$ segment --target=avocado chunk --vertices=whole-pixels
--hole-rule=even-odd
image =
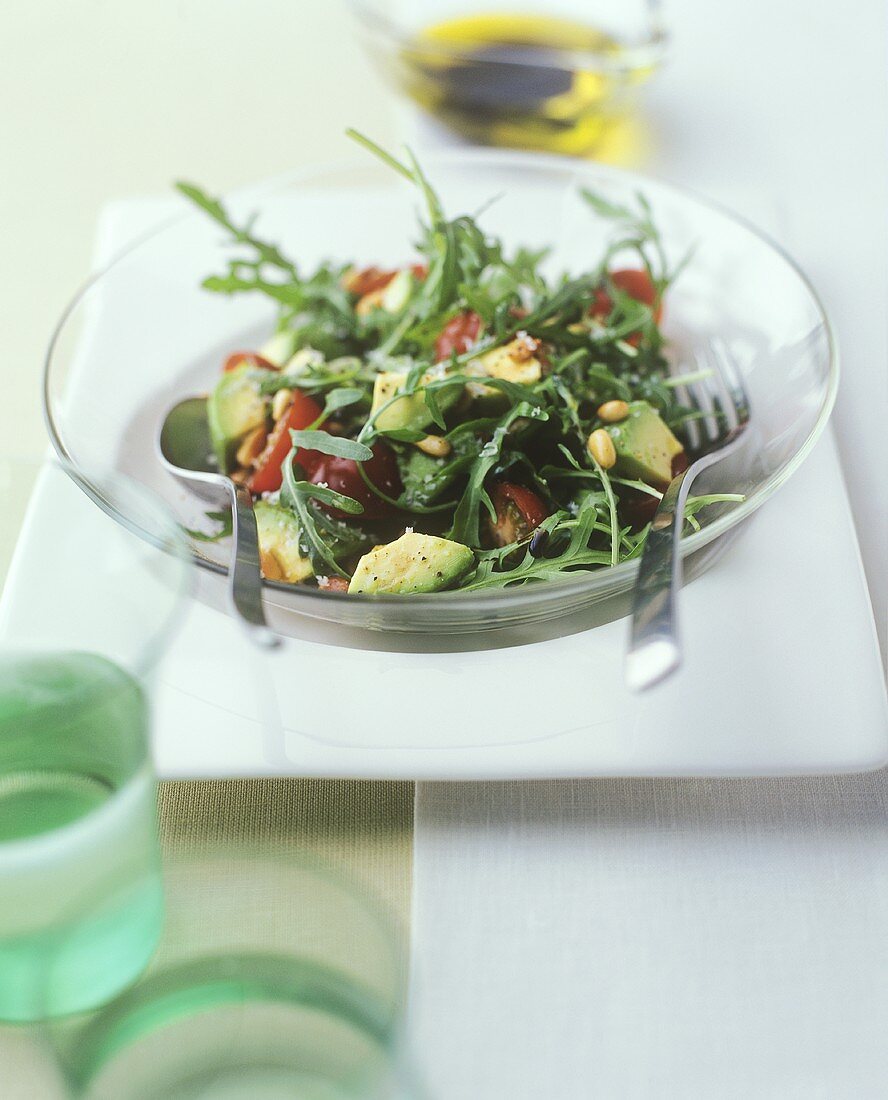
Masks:
[[[517,336],[507,344],[492,349],[476,359],[471,360],[466,369],[468,373],[497,378],[517,384],[530,385],[540,380],[542,376],[542,362],[538,355],[540,341],[526,335]]]
[[[617,454],[615,469],[617,473],[628,478],[640,480],[656,488],[665,488],[672,479],[672,464],[675,457],[683,452],[683,446],[651,405],[643,401],[629,403],[629,410],[625,419],[607,427]]]
[[[465,373],[476,376],[501,379],[518,385],[532,385],[542,378],[543,368],[541,359],[537,355],[539,341],[525,335],[517,337],[505,345],[494,348],[468,363],[465,368]],[[481,381],[467,383],[467,391],[476,403],[478,412],[482,414],[494,414],[509,404],[503,391]]]
[[[258,351],[260,355],[278,368],[282,368],[295,353],[297,349],[296,334],[291,330],[280,330],[262,344]]]
[[[361,558],[349,585],[349,593],[399,594],[435,592],[445,588],[466,574],[474,564],[474,555],[470,547],[442,538],[410,531],[391,543],[376,547]]]
[[[300,528],[296,515],[281,505],[258,499],[254,505],[263,575],[268,579],[297,583],[313,575],[313,569],[309,560],[302,552],[300,546]]]
[[[414,393],[401,397],[384,409],[375,420],[376,427],[381,431],[404,430],[422,431],[434,421],[421,388]],[[380,372],[375,379],[371,413],[373,415],[395,397],[406,381],[408,374],[397,372]],[[450,408],[458,399],[463,386],[455,384],[451,386],[443,387],[436,392],[439,407],[442,412]],[[427,379],[436,377],[430,374]]]
[[[415,282],[412,272],[409,268],[398,272],[388,285],[384,288],[381,298],[381,306],[388,313],[397,314],[403,311],[411,296]]]
[[[222,375],[207,401],[207,414],[211,439],[220,470],[227,473],[235,466],[234,457],[239,442],[250,431],[265,424],[267,413],[267,399],[259,392],[259,381],[262,376],[271,376],[272,372],[259,369],[246,364]]]

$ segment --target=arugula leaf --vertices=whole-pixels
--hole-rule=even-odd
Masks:
[[[694,530],[700,530],[701,526],[695,514],[702,509],[713,504],[727,502],[742,502],[746,497],[742,494],[723,494],[709,494],[690,497],[686,500],[684,517],[689,526]]]
[[[304,498],[318,501],[322,503],[336,508],[349,514],[355,515],[363,513],[364,509],[362,504],[353,498],[331,489],[327,486],[322,484],[316,484],[303,481],[294,482],[294,486]]]
[[[405,428],[406,429],[385,429],[378,432],[378,434],[384,436],[388,439],[398,442],[411,443],[419,442],[426,438],[427,433],[421,430]]]
[[[591,496],[582,503],[575,520],[562,510],[549,517],[535,530],[549,536],[549,543],[559,536],[569,535],[563,549],[557,555],[537,557],[530,552],[530,539],[496,550],[481,553],[478,567],[464,588],[468,590],[506,587],[534,581],[554,579],[573,569],[610,564],[610,554],[588,546],[594,530],[603,526],[596,523],[597,503]],[[516,566],[509,567],[509,558],[523,550],[523,558]]]
[[[204,514],[210,520],[220,524],[219,530],[213,533],[209,533],[183,526],[184,532],[195,541],[210,543],[219,541],[230,536],[233,530],[233,523],[232,516],[230,511],[208,511]]]
[[[251,233],[251,223],[241,227],[235,226],[220,199],[211,197],[196,185],[185,181],[176,181],[175,186],[183,195],[202,209],[214,220],[229,232],[236,241],[252,247],[256,252],[260,262],[279,268],[297,281],[298,277],[295,265],[283,255],[277,246],[261,240]]]
[[[302,448],[337,457],[363,462],[367,461],[373,457],[373,451],[363,444],[345,437],[335,436],[323,430],[313,429],[296,430],[290,429],[290,435],[294,448]],[[356,511],[363,511],[362,506]]]
[[[281,491],[281,503],[295,512],[299,520],[301,541],[316,573],[332,573],[345,577],[349,576],[337,562],[335,550],[330,541],[321,534],[316,514],[309,502],[316,500],[329,504],[351,514],[364,511],[359,502],[335,492],[326,487],[313,485],[303,480],[297,480],[294,461],[295,449],[290,452],[282,467],[283,479]]]
[[[475,462],[475,455],[462,455],[449,459],[435,458],[427,455],[412,447],[409,455],[399,460],[399,466],[403,487],[403,494],[399,503],[404,509],[412,511],[424,511]]]
[[[502,419],[490,438],[482,447],[470,470],[467,485],[457,506],[448,536],[454,541],[475,547],[480,544],[480,510],[483,506],[494,519],[495,509],[484,487],[485,480],[499,460],[510,427],[519,419],[548,420],[548,414],[537,405],[524,401],[513,407]]]
[[[352,405],[364,399],[367,395],[364,390],[353,387],[338,387],[327,392],[322,419],[326,420],[334,412]]]

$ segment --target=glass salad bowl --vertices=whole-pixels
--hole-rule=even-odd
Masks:
[[[450,214],[478,211],[495,196],[480,223],[512,246],[552,247],[551,270],[588,271],[603,253],[612,227],[591,215],[577,192],[586,186],[621,204],[642,193],[651,205],[671,265],[691,250],[691,259],[667,294],[663,327],[672,371],[685,373],[717,339],[742,374],[753,411],[747,446],[701,475],[694,492],[743,494],[743,500],[714,505],[700,514],[701,528],[682,541],[686,580],[708,567],[733,533],[796,470],[826,424],[836,393],[838,367],[833,335],[818,296],[794,262],[760,231],[729,212],[687,191],[619,169],[555,157],[492,150],[462,150],[423,158],[424,166]],[[207,529],[206,503],[162,469],[155,447],[165,410],[182,397],[209,391],[230,351],[260,346],[274,328],[274,306],[253,296],[217,296],[199,286],[207,274],[224,269],[229,250],[224,233],[203,214],[171,196],[165,221],[132,244],[87,283],[64,312],[49,347],[45,371],[46,414],[54,447],[80,471],[109,464],[163,496],[187,529]],[[516,627],[587,611],[589,625],[625,614],[638,563],[627,563],[515,588],[402,596],[352,595],[266,581],[268,620],[283,634],[299,634],[309,618],[347,627],[444,635]],[[391,169],[368,158],[302,171],[227,196],[235,221],[257,212],[257,232],[277,242],[305,268],[322,259],[397,266],[415,257],[417,197]],[[230,544],[191,539],[190,548],[201,577],[200,598],[223,607]],[[124,524],[139,524],[102,497],[100,486],[85,486],[93,499]]]

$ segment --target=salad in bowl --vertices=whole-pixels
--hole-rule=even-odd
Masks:
[[[403,595],[514,588],[586,571],[611,568],[639,556],[657,503],[671,480],[689,461],[688,423],[701,413],[678,398],[689,378],[670,374],[660,325],[680,263],[670,267],[649,207],[640,193],[626,206],[583,188],[588,215],[612,221],[612,241],[581,273],[550,274],[544,249],[513,248],[485,230],[483,212],[450,216],[413,155],[399,161],[360,135],[352,135],[416,188],[424,206],[415,254],[396,267],[370,266],[367,257],[302,270],[297,259],[232,219],[221,202],[189,183],[178,188],[228,232],[238,252],[223,272],[203,280],[211,293],[261,295],[275,302],[278,324],[259,347],[229,350],[208,400],[206,413],[219,469],[248,487],[254,499],[263,574],[269,581],[353,594]],[[687,523],[708,503],[743,500],[741,494],[719,493],[690,498]]]

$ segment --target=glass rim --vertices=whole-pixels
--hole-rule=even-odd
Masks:
[[[562,49],[550,48],[545,52],[554,55],[550,61],[538,48],[529,48],[535,55],[532,63],[538,68],[563,68],[566,62],[579,67],[613,73],[618,73],[643,65],[656,64],[661,60],[670,39],[660,18],[659,3],[655,0],[649,5],[647,33],[634,39],[618,40],[619,54],[605,49],[581,48]],[[456,44],[418,38],[416,32],[409,32],[372,0],[346,0],[346,4],[365,32],[376,38],[392,42],[400,50],[414,49],[419,45],[430,53],[437,54],[442,58],[471,58],[471,50],[482,43],[467,42]],[[521,67],[527,63],[523,57],[497,58],[497,65]]]
[[[130,668],[123,670],[139,681],[156,668],[169,642],[183,619],[187,609],[187,598],[193,589],[193,558],[183,533],[165,501],[132,477],[113,469],[82,469],[66,453],[57,451],[39,458],[23,458],[0,452],[0,469],[28,469],[34,473],[33,489],[53,470],[63,474],[115,523],[115,536],[120,538],[121,528],[141,543],[146,543],[178,564],[171,581],[168,605],[153,627],[147,631]],[[21,642],[0,633],[0,651],[45,652],[45,646],[32,642]],[[33,506],[33,491],[25,506],[12,546],[10,571],[14,566],[24,528]],[[138,501],[143,523],[134,521],[120,501],[124,495]],[[4,593],[8,575],[0,578],[0,594]]]
[[[257,859],[248,847],[237,845],[195,858],[194,863],[229,873],[232,862],[253,868],[273,866],[282,870],[293,883],[294,895],[304,877],[333,890],[337,903],[367,919],[389,956],[393,1000],[387,1001],[384,995],[329,961],[300,955],[298,942],[284,948],[233,943],[230,954],[218,945],[166,961],[162,958],[163,936],[159,948],[162,960],[109,1002],[91,1011],[86,1019],[69,1018],[44,1022],[45,1033],[52,1041],[67,1082],[83,1089],[127,1049],[171,1025],[232,1005],[245,1003],[307,1006],[333,1016],[360,1030],[381,1049],[396,1052],[402,1035],[407,971],[406,957],[399,945],[402,923],[397,914],[358,879],[307,854],[292,857],[263,854]],[[206,994],[196,1005],[183,1012],[182,998],[194,989]],[[166,905],[175,910],[175,891],[170,895],[165,871]],[[177,868],[188,868],[187,860]]]
[[[78,1034],[77,1053],[65,1060],[64,1071],[71,1082],[82,1088],[97,1078],[116,1058],[149,1036],[180,1023],[230,1006],[246,1004],[274,1004],[296,1008],[307,1007],[331,1016],[359,1030],[381,1050],[393,1048],[398,1037],[394,1023],[371,992],[355,985],[346,973],[328,965],[282,952],[241,951],[227,955],[209,955],[186,960],[145,976],[103,1008],[98,1009]],[[188,993],[200,993],[200,1001],[189,1011],[182,1011],[182,1000]]]
[[[828,355],[826,390],[814,424],[797,450],[739,502],[730,502],[718,516],[682,539],[679,548],[682,559],[698,552],[748,519],[795,473],[822,435],[835,405],[840,377],[840,356],[833,323],[819,294],[800,264],[771,235],[722,202],[699,193],[691,187],[600,162],[586,162],[567,156],[505,149],[467,147],[424,153],[424,162],[431,167],[455,168],[488,165],[494,168],[529,168],[565,172],[574,177],[586,170],[637,187],[652,186],[705,207],[748,232],[780,258],[793,272],[809,294],[825,336]],[[290,610],[300,612],[299,603],[312,618],[310,609],[332,600],[370,609],[382,606],[410,607],[420,614],[434,615],[436,609],[470,604],[474,610],[496,612],[521,603],[541,601],[556,593],[564,600],[597,594],[620,595],[633,588],[640,564],[637,558],[609,567],[586,571],[536,584],[490,590],[482,594],[457,590],[424,595],[358,594],[331,592],[265,580],[263,586],[273,592],[286,593],[294,602]],[[198,222],[202,213],[183,208],[133,240],[84,281],[64,309],[53,330],[44,357],[43,384],[44,417],[53,447],[63,460],[76,468],[52,408],[52,370],[57,346],[67,323],[92,289],[138,249],[187,220]],[[355,156],[306,166],[227,193],[223,198],[260,200],[286,187],[304,186],[327,177],[367,170],[371,165]],[[112,517],[147,537],[103,500],[100,490],[81,477],[83,490]],[[190,548],[186,550],[192,562],[209,573],[227,577],[228,567],[204,558]]]

